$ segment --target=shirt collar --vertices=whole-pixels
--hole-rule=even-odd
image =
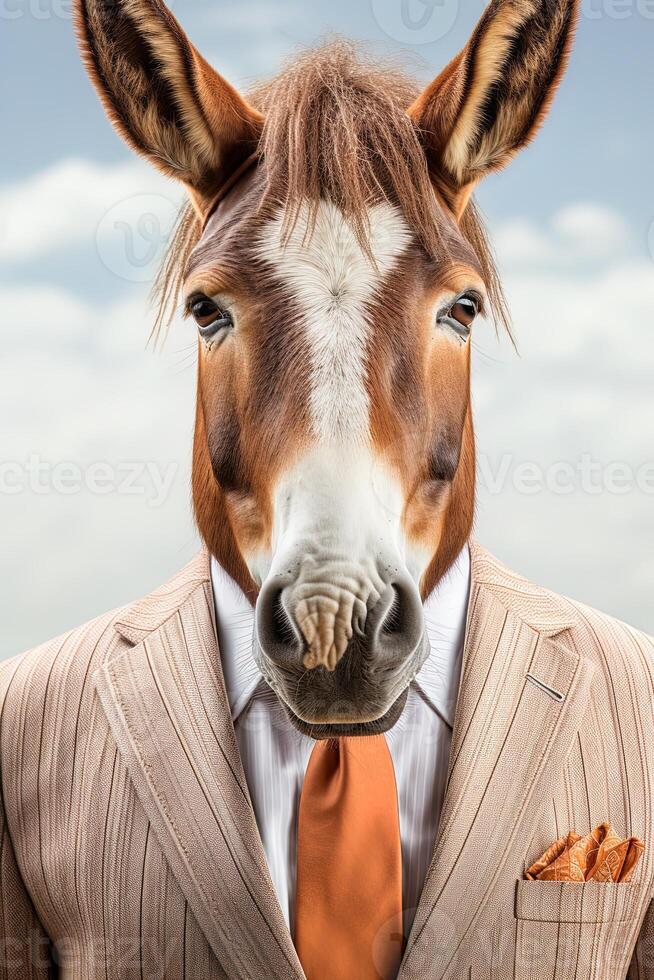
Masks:
[[[211,577],[216,615],[218,642],[226,690],[233,722],[240,715],[253,695],[260,682],[265,683],[255,662],[252,650],[254,623],[254,609],[241,589],[212,556],[211,561]]]
[[[449,726],[453,727],[460,674],[470,586],[470,555],[467,544],[450,570],[426,600],[424,609],[427,633],[430,644],[430,654],[413,683],[423,698],[443,719]],[[252,653],[254,610],[242,590],[212,557],[211,576],[216,613],[218,641],[227,695],[233,722],[242,713],[260,684],[265,685]]]
[[[428,597],[424,604],[425,623],[431,651],[414,682],[425,699],[452,729],[453,727],[460,677],[470,589],[471,571],[470,553],[467,544],[447,573]]]

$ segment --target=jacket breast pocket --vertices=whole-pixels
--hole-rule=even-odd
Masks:
[[[516,977],[522,980],[596,980],[621,980],[626,974],[648,898],[646,889],[637,882],[621,884],[598,882],[577,883],[573,882],[518,881],[515,898],[516,938]]]

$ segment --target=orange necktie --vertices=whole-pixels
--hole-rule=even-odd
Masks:
[[[402,868],[397,793],[393,764],[384,735],[317,742],[310,757],[299,804],[295,924],[295,944],[307,980],[391,980],[397,976],[402,953]]]

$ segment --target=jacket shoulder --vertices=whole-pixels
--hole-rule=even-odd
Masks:
[[[31,687],[38,686],[39,679],[49,677],[58,661],[65,662],[70,665],[71,659],[83,658],[86,652],[110,643],[114,636],[113,624],[122,611],[118,609],[101,615],[78,627],[64,633],[20,654],[0,663],[0,707],[9,699],[14,699],[27,683]]]
[[[4,733],[15,715],[23,715],[28,707],[37,711],[40,706],[60,704],[62,711],[66,703],[83,698],[92,688],[92,676],[101,665],[130,645],[138,642],[161,624],[180,607],[193,590],[209,578],[209,563],[206,555],[201,554],[164,585],[138,601],[99,616],[82,625],[19,655],[0,663],[0,718]]]
[[[593,662],[597,670],[613,685],[630,684],[651,700],[654,689],[654,640],[651,636],[582,603],[559,595],[532,582],[508,568],[477,544],[471,546],[474,582],[492,593],[511,612],[539,633],[555,638],[571,647],[581,656]]]

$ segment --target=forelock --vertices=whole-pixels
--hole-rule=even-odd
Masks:
[[[419,133],[406,112],[418,93],[419,85],[395,65],[363,56],[351,42],[336,40],[305,52],[269,82],[259,85],[248,94],[248,101],[264,114],[265,122],[258,151],[265,162],[266,180],[261,211],[284,211],[286,236],[290,234],[303,209],[310,207],[309,233],[321,200],[332,201],[349,221],[363,250],[369,254],[370,209],[383,202],[399,209],[422,247],[435,262],[447,261],[451,254],[451,221],[434,190]],[[198,219],[190,209],[184,211],[155,288],[159,310],[154,332],[165,326],[182,284],[184,263],[201,236]],[[479,214],[471,201],[459,229],[478,257],[496,320],[510,330],[508,314],[493,257]]]

